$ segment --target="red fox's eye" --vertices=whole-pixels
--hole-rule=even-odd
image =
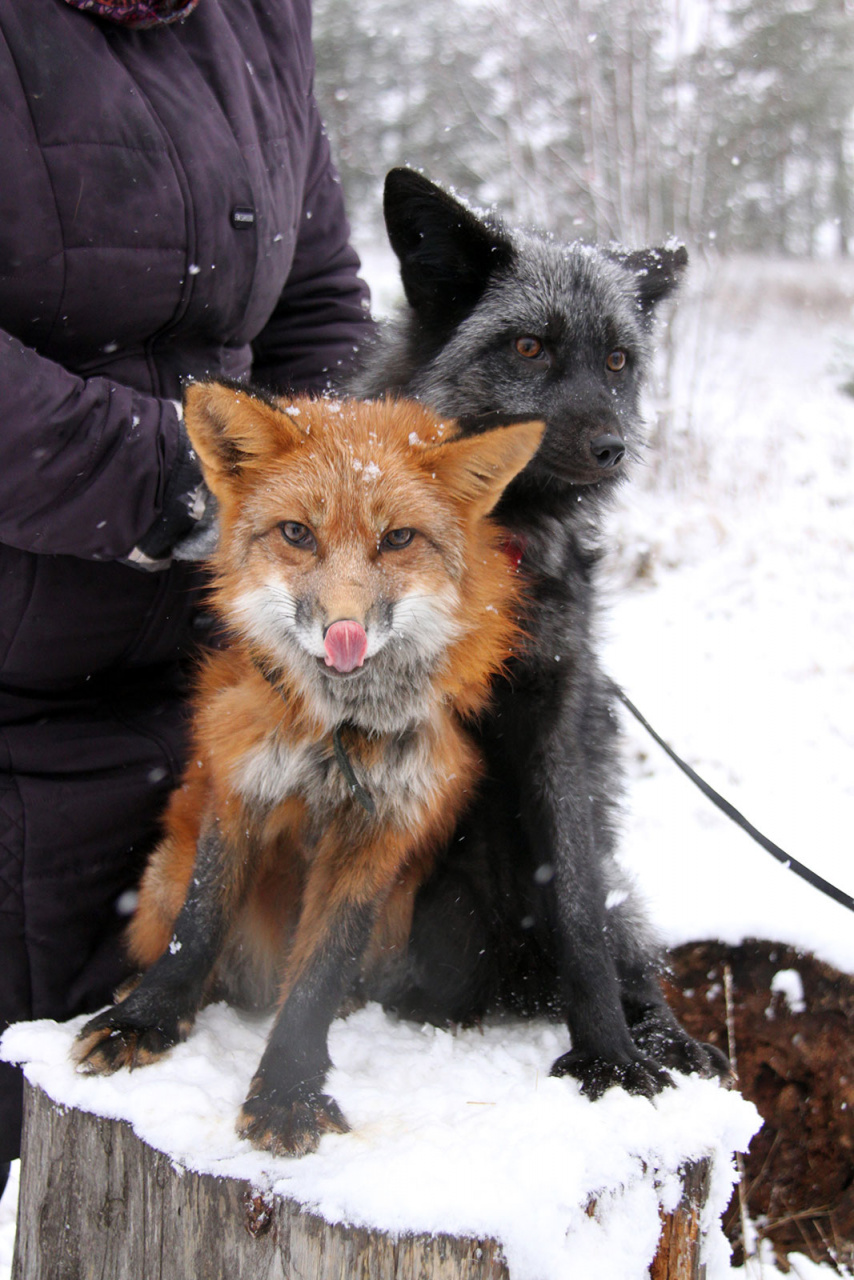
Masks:
[[[521,356],[527,359],[535,359],[543,354],[543,344],[538,338],[528,335],[517,337],[514,344],[517,353]]]
[[[606,364],[608,369],[613,372],[619,372],[624,369],[627,363],[627,356],[625,351],[620,349],[615,349],[609,353],[606,359]]]
[[[409,545],[413,540],[415,536],[415,530],[408,528],[403,528],[389,531],[382,540],[380,548],[394,550],[401,549]]]
[[[314,536],[308,527],[298,522],[292,521],[285,521],[280,526],[283,535],[287,542],[296,547],[307,550],[314,550],[316,545]]]

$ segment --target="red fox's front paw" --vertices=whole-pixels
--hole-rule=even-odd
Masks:
[[[130,1069],[145,1065],[159,1058],[177,1043],[180,1036],[171,1034],[160,1027],[142,1027],[123,1020],[119,1005],[98,1015],[86,1024],[76,1038],[71,1056],[85,1074],[111,1074],[123,1067]]]
[[[311,1093],[288,1103],[279,1104],[268,1094],[261,1093],[247,1098],[238,1121],[238,1135],[247,1139],[256,1147],[276,1155],[303,1156],[316,1150],[322,1135],[327,1132],[344,1133],[349,1132],[349,1126],[333,1097],[319,1093]]]

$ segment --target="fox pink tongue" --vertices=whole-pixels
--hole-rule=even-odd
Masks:
[[[364,628],[358,623],[352,620],[342,620],[331,624],[324,637],[324,644],[326,655],[326,664],[343,673],[353,671],[363,664],[367,649],[368,641]]]

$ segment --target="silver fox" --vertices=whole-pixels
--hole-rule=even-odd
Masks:
[[[613,687],[601,669],[596,649],[596,571],[601,514],[643,441],[638,392],[650,366],[655,310],[676,289],[688,259],[682,246],[628,252],[571,244],[509,229],[498,218],[480,216],[415,171],[397,169],[385,181],[385,216],[391,243],[400,261],[406,308],[381,334],[354,383],[355,393],[371,397],[390,391],[420,399],[470,432],[535,416],[548,424],[540,451],[506,491],[495,513],[528,588],[527,647],[497,684],[491,710],[481,718],[479,733],[489,776],[417,902],[406,956],[367,992],[404,1015],[439,1022],[475,1020],[493,1008],[557,1013],[567,1020],[572,1047],[552,1065],[552,1074],[573,1076],[591,1098],[613,1085],[650,1097],[672,1081],[667,1068],[726,1077],[730,1066],[718,1049],[695,1042],[678,1024],[660,993],[660,949],[613,855],[622,788]]]

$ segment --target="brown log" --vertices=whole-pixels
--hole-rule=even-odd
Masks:
[[[708,1194],[710,1171],[709,1160],[688,1163],[681,1171],[683,1190],[679,1205],[671,1214],[661,1213],[662,1229],[656,1255],[650,1270],[650,1280],[703,1280],[704,1269],[700,1261],[701,1237],[700,1217]]]
[[[22,1171],[12,1280],[511,1280],[499,1241],[423,1234],[394,1236],[382,1231],[331,1223],[283,1197],[259,1195],[247,1182],[179,1170],[168,1156],[144,1144],[127,1124],[58,1105],[38,1088],[26,1085]],[[708,1161],[686,1168],[682,1202],[672,1215],[664,1215],[660,1247],[651,1272],[652,1280],[701,1280],[699,1218],[708,1183]]]

